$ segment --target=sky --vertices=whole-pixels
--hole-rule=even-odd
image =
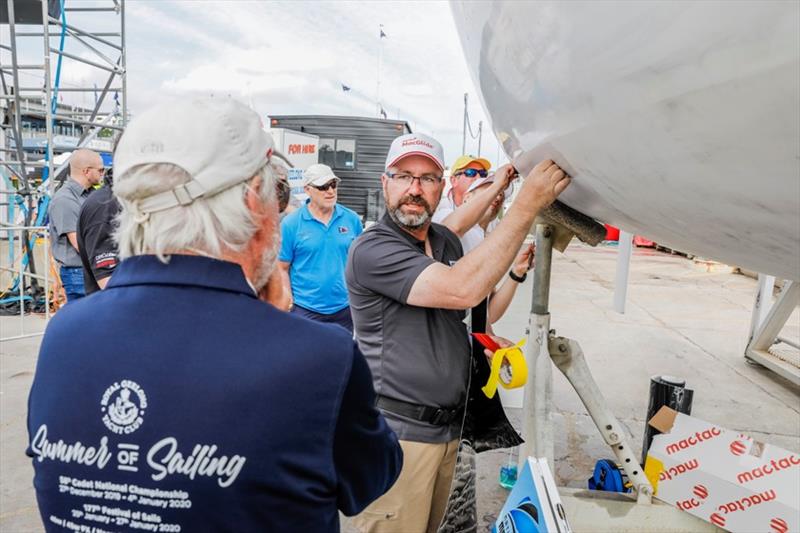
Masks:
[[[484,122],[481,154],[496,163],[501,154],[472,82],[447,2],[345,2],[274,2],[250,0],[126,0],[126,26],[129,111],[134,115],[160,100],[194,94],[235,97],[248,104],[265,119],[271,114],[314,114],[378,116],[378,75],[380,63],[380,101],[389,118],[407,120],[413,131],[429,134],[442,141],[448,163],[461,154],[464,92],[469,93],[469,112],[475,134],[480,120]],[[65,58],[61,77],[64,86],[103,86],[106,74]],[[119,23],[114,14],[85,15],[68,11],[68,22],[84,30],[115,31]],[[67,7],[110,5],[110,0],[65,0]],[[93,94],[64,94],[64,100],[91,106]],[[32,60],[41,59],[41,40],[29,39],[34,42],[23,51]],[[93,53],[69,38],[66,51],[90,58]],[[468,135],[466,152],[478,154],[478,141]],[[7,33],[2,35],[3,43],[9,40]],[[381,24],[386,37],[380,39]],[[343,84],[352,90],[342,91]]]

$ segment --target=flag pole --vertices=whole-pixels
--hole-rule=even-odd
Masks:
[[[382,56],[382,43],[384,35],[383,28],[383,24],[379,24],[379,42],[377,70],[377,74],[376,79],[377,79],[376,90],[376,108],[377,117],[380,118],[382,109],[381,102],[381,78]]]
[[[464,93],[464,111],[463,115],[462,138],[462,149],[461,153],[462,155],[466,153],[465,149],[466,141],[467,117],[467,109],[468,93]]]

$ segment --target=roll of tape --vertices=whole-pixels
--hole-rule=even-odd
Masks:
[[[522,386],[527,382],[528,371],[522,347],[527,340],[523,338],[516,345],[495,351],[492,358],[490,375],[486,385],[481,389],[488,398],[493,398],[499,385],[506,389],[514,389]]]

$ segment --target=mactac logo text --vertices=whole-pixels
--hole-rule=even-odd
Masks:
[[[776,497],[775,489],[770,489],[759,494],[756,494],[749,496],[720,505],[717,510],[723,514],[727,514],[739,511],[744,511],[753,506],[774,500]]]
[[[693,459],[678,465],[674,467],[667,468],[659,474],[659,481],[670,480],[679,475],[692,470],[698,468],[699,464],[697,459]]]
[[[749,471],[745,471],[737,475],[737,481],[741,484],[754,480],[794,466],[800,465],[800,458],[796,455],[792,454],[778,460],[771,460],[770,463],[757,467]]]
[[[316,145],[312,144],[289,144],[287,150],[289,154],[312,154],[316,152]]]
[[[667,454],[671,455],[685,449],[690,448],[700,443],[711,439],[721,434],[721,431],[717,427],[712,427],[701,432],[697,432],[693,435],[674,443],[668,445],[666,449]]]

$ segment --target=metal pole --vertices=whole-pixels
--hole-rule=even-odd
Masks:
[[[121,62],[122,72],[121,76],[122,80],[122,128],[126,127],[128,119],[127,100],[127,77],[126,54],[126,42],[125,27],[126,23],[125,18],[125,0],[121,0],[119,5],[121,21],[120,40],[121,38]]]
[[[50,245],[49,230],[44,230],[44,250],[45,290],[44,296],[45,302],[45,316],[47,322],[50,317],[49,301],[50,289],[50,260],[49,249]]]
[[[551,403],[552,391],[552,367],[548,344],[550,327],[549,296],[553,240],[553,228],[546,224],[536,224],[536,254],[531,311],[529,322],[529,335],[526,352],[526,361],[533,377],[525,384],[523,411],[523,438],[525,442],[522,446],[519,461],[520,469],[528,456],[547,459],[552,470],[554,466],[554,438]]]
[[[468,93],[464,93],[464,111],[463,115],[462,138],[462,148],[461,153],[462,155],[466,153],[465,147],[466,145],[467,114]]]
[[[65,28],[69,31],[83,36],[91,38],[101,43],[113,48],[119,49],[121,47],[111,42],[97,37],[100,36],[110,36],[114,37],[119,35],[115,33],[96,33],[88,32],[64,23],[59,19],[53,18],[48,16],[49,23]]]
[[[615,311],[621,314],[625,313],[626,300],[632,247],[633,235],[625,231],[621,231],[619,236],[615,283],[614,290],[614,307]]]
[[[50,54],[49,33],[49,25],[47,22],[49,19],[48,2],[42,2],[44,49],[45,77],[46,122],[46,149],[47,175],[48,179],[52,178],[52,163],[53,155],[52,150],[53,128],[53,115],[52,88]],[[50,189],[50,194],[54,192],[51,180]]]
[[[23,264],[24,260],[23,253],[23,238],[27,237],[26,233],[24,230],[20,232],[19,243],[19,256],[18,254],[19,261],[18,282],[19,294],[20,316],[20,336],[24,335],[24,291],[25,279],[23,275]]]
[[[22,144],[21,111],[21,103],[19,93],[17,89],[20,85],[19,80],[18,70],[20,66],[17,61],[15,25],[14,0],[7,0],[7,4],[9,17],[9,27],[11,44],[12,70],[14,93],[14,130],[15,146],[20,167],[20,176],[22,180],[24,194],[28,194],[30,189],[27,177],[27,170],[25,167],[25,161]]]
[[[479,158],[481,154],[482,129],[482,121],[479,121],[478,130],[478,147],[477,154]]]
[[[552,255],[552,236],[553,230],[552,226],[545,224],[537,224],[535,240],[536,246],[536,260],[534,270],[534,280],[532,306],[531,309],[532,314],[544,315],[549,314],[549,296]]]

